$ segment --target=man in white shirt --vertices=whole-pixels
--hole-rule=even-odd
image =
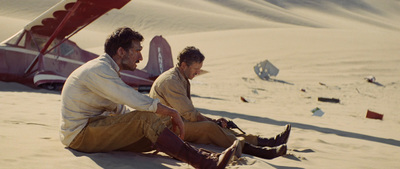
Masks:
[[[140,93],[123,82],[119,74],[119,70],[135,70],[139,62],[143,59],[141,55],[143,36],[137,32],[127,27],[123,27],[118,29],[109,36],[105,43],[105,51],[106,53],[86,63],[71,73],[66,82],[62,91],[61,122],[60,138],[62,143],[68,147],[75,150],[85,152],[107,152],[117,150],[139,152],[151,151],[155,149],[165,153],[175,158],[188,163],[196,168],[224,168],[235,152],[239,142],[236,142],[221,154],[218,154],[207,151],[198,150],[183,142],[180,138],[167,128],[156,114],[170,116],[173,128],[179,129],[180,137],[184,139],[184,125],[177,111],[160,103],[158,99],[153,99]],[[106,112],[112,112],[113,116],[107,116],[103,114]],[[126,106],[136,109],[131,111]]]

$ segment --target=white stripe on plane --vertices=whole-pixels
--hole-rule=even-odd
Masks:
[[[79,65],[83,65],[85,62],[75,60],[59,56],[58,56],[51,54],[46,54],[45,57],[51,59],[57,60],[65,62]],[[4,49],[10,51],[19,52],[31,55],[31,56],[35,56],[39,54],[39,52],[25,49],[21,48],[12,47],[0,46],[0,49]],[[133,75],[121,72],[121,75],[127,76],[128,77],[145,81],[150,82],[152,83],[153,81],[148,79]]]

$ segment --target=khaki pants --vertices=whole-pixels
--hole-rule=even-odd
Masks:
[[[115,150],[131,151],[136,152],[144,152],[153,150],[152,146],[156,141],[159,135],[166,127],[155,113],[151,112],[134,111],[126,114],[114,116],[101,116],[90,118],[86,127],[74,138],[69,147],[76,150],[84,152],[107,152]]]
[[[188,142],[200,144],[211,144],[219,146],[225,148],[227,148],[232,145],[235,140],[240,140],[239,155],[241,152],[241,148],[243,147],[245,142],[247,142],[254,145],[258,145],[257,136],[253,135],[247,135],[239,134],[232,130],[231,129],[223,128],[218,125],[214,122],[210,121],[204,121],[200,122],[184,122],[185,136],[184,140]]]
[[[222,147],[227,148],[232,145],[235,140],[239,139],[254,145],[257,145],[257,136],[253,135],[247,135],[239,134],[234,131],[230,129],[220,127],[220,126],[213,122],[209,121],[205,121],[201,122],[184,122],[185,134],[185,141],[191,142],[199,144],[213,144]]]

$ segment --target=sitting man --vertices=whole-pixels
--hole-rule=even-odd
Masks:
[[[127,27],[123,27],[118,29],[109,36],[105,43],[105,51],[106,53],[86,63],[71,73],[67,79],[61,94],[62,101],[61,112],[61,123],[60,138],[62,143],[66,146],[72,149],[83,152],[107,152],[117,150],[124,151],[141,152],[150,151],[155,149],[184,162],[188,163],[196,168],[224,168],[233,156],[239,143],[238,141],[229,146],[222,154],[216,154],[206,150],[197,150],[181,140],[176,134],[169,130],[156,114],[163,115],[170,117],[173,128],[180,129],[179,135],[184,139],[184,124],[177,111],[160,103],[158,99],[153,99],[140,93],[123,82],[119,74],[120,70],[135,70],[139,62],[143,59],[141,55],[143,36],[137,32]],[[112,112],[113,116],[106,116],[104,112]],[[136,109],[135,111],[129,111],[127,106]]]
[[[160,75],[153,84],[149,94],[149,96],[155,99],[160,99],[160,102],[177,110],[184,121],[184,125],[185,135],[184,140],[189,142],[201,144],[213,144],[222,147],[228,147],[236,140],[241,140],[241,145],[242,151],[238,152],[238,156],[242,153],[248,154],[267,159],[270,159],[281,156],[286,154],[287,148],[286,144],[290,133],[291,125],[286,125],[285,131],[275,137],[269,138],[262,138],[257,136],[244,134],[240,135],[232,130],[226,128],[227,124],[227,120],[223,118],[216,120],[206,117],[196,110],[191,100],[190,91],[190,84],[189,80],[193,79],[198,74],[199,74],[205,58],[203,54],[195,47],[187,47],[178,55],[178,63],[176,67],[169,70]],[[169,117],[163,117],[166,122],[170,122]],[[171,124],[166,123],[167,126],[171,126]],[[221,126],[217,124],[218,122]]]

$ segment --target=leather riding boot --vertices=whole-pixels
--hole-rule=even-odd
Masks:
[[[256,145],[260,146],[265,147],[263,146],[272,147],[278,146],[284,144],[285,144],[289,141],[288,140],[290,133],[291,129],[291,125],[289,124],[287,125],[286,125],[285,129],[286,130],[274,137],[268,138],[263,138],[259,137],[257,138],[258,142],[258,144]]]
[[[271,148],[256,146],[252,145],[248,143],[245,143],[243,148],[242,151],[243,153],[255,156],[266,159],[272,159],[286,154],[287,150],[287,146],[284,144],[277,147]]]
[[[240,141],[235,141],[232,145],[219,155],[219,156],[209,151],[202,150],[198,150],[181,140],[181,139],[168,129],[164,129],[159,136],[154,146],[158,150],[165,153],[174,158],[189,164],[195,168],[204,169],[221,169],[225,168],[228,163],[234,155]]]

